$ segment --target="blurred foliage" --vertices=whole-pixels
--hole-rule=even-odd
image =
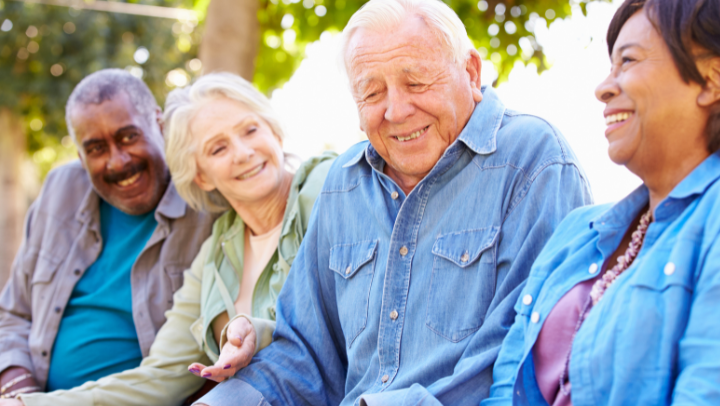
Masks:
[[[85,76],[97,70],[113,67],[123,68],[142,78],[148,85],[162,107],[169,88],[187,83],[198,61],[190,62],[196,57],[200,34],[196,28],[197,22],[190,21],[182,22],[166,19],[0,0],[0,107],[8,107],[24,118],[28,149],[43,178],[54,162],[75,156],[73,141],[68,138],[64,118],[65,103],[75,85]],[[153,2],[144,1],[145,4],[191,8],[195,5],[191,1],[158,0]]]
[[[85,76],[100,69],[112,67],[124,68],[144,79],[162,107],[167,91],[176,86],[182,86],[201,70],[201,63],[196,58],[202,23],[210,0],[141,0],[142,4],[195,9],[200,21],[182,21],[26,3],[20,1],[0,0],[0,107],[8,107],[23,117],[28,137],[28,148],[43,177],[54,162],[74,155],[74,145],[67,135],[64,119],[64,105],[73,87]],[[536,24],[548,24],[556,19],[569,16],[575,6],[585,12],[587,2],[608,0],[445,0],[461,17],[482,58],[492,60],[499,73],[499,81],[505,80],[516,61],[537,64],[539,72],[548,67],[545,58],[533,35]],[[256,0],[261,2],[257,17],[261,26],[261,47],[256,59],[255,84],[267,94],[288,80],[303,58],[305,47],[325,32],[334,33],[340,32],[351,16],[367,0]]]
[[[506,80],[516,61],[535,64],[540,72],[548,67],[542,49],[535,39],[534,32],[536,24],[549,24],[556,19],[560,19],[570,16],[574,7],[579,8],[585,15],[587,3],[591,1],[611,1],[603,0],[442,0],[456,11],[464,23],[470,37],[483,58],[493,62],[499,74],[498,81]],[[261,49],[257,58],[254,82],[261,90],[268,91],[279,86],[290,77],[303,58],[305,45],[317,40],[323,32],[339,33],[350,18],[367,0],[259,0],[261,4],[258,17],[263,32]]]

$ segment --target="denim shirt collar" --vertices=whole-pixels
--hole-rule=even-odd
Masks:
[[[666,199],[657,206],[654,216],[656,220],[663,220],[681,212],[694,197],[704,193],[720,176],[720,156],[717,152],[707,158],[699,165],[672,190]],[[649,191],[643,183],[629,195],[606,211],[590,221],[589,227],[600,231],[607,229],[617,229],[626,228],[648,203],[649,199]]]
[[[454,143],[446,150],[446,154],[456,149],[458,142],[462,142],[465,146],[477,154],[488,155],[494,153],[497,147],[496,136],[501,124],[505,110],[505,107],[492,87],[484,86],[481,89],[483,93],[483,101],[477,103],[469,120]],[[376,170],[382,172],[384,161],[369,142],[367,147],[343,165],[344,169],[358,164],[364,156],[367,163]]]

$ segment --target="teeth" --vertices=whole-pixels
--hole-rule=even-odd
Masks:
[[[251,177],[255,175],[261,171],[264,167],[265,165],[263,162],[263,164],[256,167],[256,168],[249,172],[238,177],[239,180],[243,180]]]
[[[121,181],[118,181],[117,184],[122,187],[124,187],[132,184],[136,182],[140,176],[140,173],[136,173],[135,175],[131,176],[131,177]]]
[[[426,131],[429,126],[410,134],[408,137],[396,137],[398,140],[402,142],[418,138],[424,131]]]
[[[627,120],[632,114],[633,113],[627,112],[623,112],[621,113],[620,113],[609,115],[605,118],[606,122],[606,125],[610,125]]]

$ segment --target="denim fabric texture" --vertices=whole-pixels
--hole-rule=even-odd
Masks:
[[[720,325],[716,318],[720,310],[720,183],[720,155],[714,153],[692,172],[657,206],[642,248],[633,264],[608,288],[600,302],[591,310],[573,341],[569,370],[572,405],[720,405],[720,362]],[[577,209],[564,220],[535,263],[521,297],[529,296],[532,300],[519,300],[515,307],[517,314],[516,320],[504,343],[495,368],[491,397],[482,405],[547,405],[540,392],[534,374],[532,349],[545,319],[560,298],[575,285],[596,275],[607,258],[615,251],[632,220],[648,206],[648,189],[643,185],[614,206],[606,205]]]
[[[313,210],[308,231],[277,304],[277,323],[273,343],[258,353],[249,366],[199,400],[210,405],[441,405],[477,405],[490,391],[492,367],[504,337],[514,318],[514,305],[533,261],[564,216],[577,207],[591,203],[588,185],[572,151],[557,130],[539,118],[506,110],[491,88],[483,88],[484,97],[456,141],[449,146],[430,173],[406,196],[394,181],[383,173],[385,162],[368,142],[357,144],[335,161]]]

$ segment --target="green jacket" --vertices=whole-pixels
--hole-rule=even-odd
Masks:
[[[148,355],[139,367],[108,376],[67,391],[28,394],[21,397],[26,406],[44,405],[63,406],[110,405],[114,406],[153,405],[178,405],[203,385],[204,380],[189,373],[186,368],[193,362],[208,364],[217,360],[218,346],[209,327],[214,319],[226,310],[232,318],[235,313],[234,300],[227,304],[222,291],[224,286],[230,299],[237,297],[242,276],[244,223],[232,210],[216,220],[212,235],[205,242],[189,269],[184,272],[183,285],[174,295],[172,308],[165,313],[166,321],[160,329]],[[336,154],[326,153],[302,164],[294,176],[284,217],[278,249],[256,284],[253,296],[253,315],[236,315],[248,318],[256,329],[258,350],[270,344],[275,324],[275,302],[304,236],[313,206]]]
[[[275,303],[298,251],[307,227],[315,200],[319,194],[332,162],[337,155],[331,152],[327,152],[322,155],[311,159],[302,164],[293,178],[283,220],[281,234],[277,250],[261,274],[254,288],[252,302],[252,315],[237,315],[233,304],[238,295],[243,274],[244,252],[244,222],[233,209],[229,211],[216,220],[213,227],[209,252],[204,267],[202,279],[201,316],[203,349],[214,363],[217,359],[224,340],[217,344],[213,336],[212,323],[216,317],[227,311],[231,320],[240,316],[248,318],[255,328],[257,339],[256,352],[271,343],[275,325]]]

